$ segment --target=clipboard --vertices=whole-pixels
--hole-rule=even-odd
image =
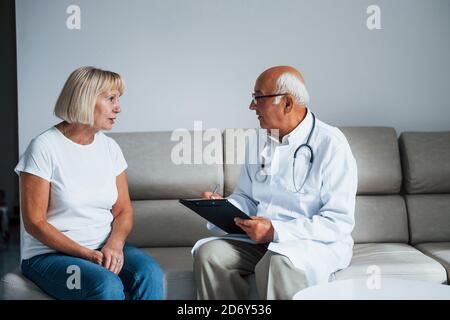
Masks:
[[[224,231],[231,234],[246,234],[243,230],[235,224],[234,219],[236,217],[243,219],[251,219],[248,215],[243,212],[226,199],[204,199],[190,200],[180,199],[179,202]]]

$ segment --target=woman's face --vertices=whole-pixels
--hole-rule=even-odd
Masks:
[[[119,103],[119,99],[120,93],[118,90],[114,89],[106,91],[98,96],[95,107],[94,112],[94,128],[101,130],[111,130],[114,123],[116,119],[118,114],[121,110]]]

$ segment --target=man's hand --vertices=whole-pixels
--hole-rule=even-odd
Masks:
[[[119,274],[122,268],[124,261],[123,250],[123,246],[117,245],[113,245],[108,243],[100,250],[103,254],[103,266],[107,269],[115,273],[115,274]]]
[[[251,219],[245,219],[235,218],[235,222],[237,226],[244,230],[250,238],[258,244],[267,243],[273,241],[274,231],[271,221],[265,218],[257,216],[252,216]]]
[[[202,196],[203,199],[223,199],[223,197],[216,193],[214,193],[210,191],[205,191],[207,192],[203,192],[201,196]]]

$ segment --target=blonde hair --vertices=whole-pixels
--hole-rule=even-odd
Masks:
[[[54,112],[55,116],[70,123],[74,123],[85,124],[93,126],[94,122],[94,110],[98,96],[105,91],[116,89],[122,95],[125,88],[124,82],[121,76],[114,72],[103,70],[93,67],[80,67],[72,72],[66,81],[55,105]]]

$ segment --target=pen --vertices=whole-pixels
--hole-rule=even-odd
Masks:
[[[217,190],[219,186],[219,184],[217,184],[214,189],[210,197],[210,199],[214,199],[213,196],[213,195]]]

